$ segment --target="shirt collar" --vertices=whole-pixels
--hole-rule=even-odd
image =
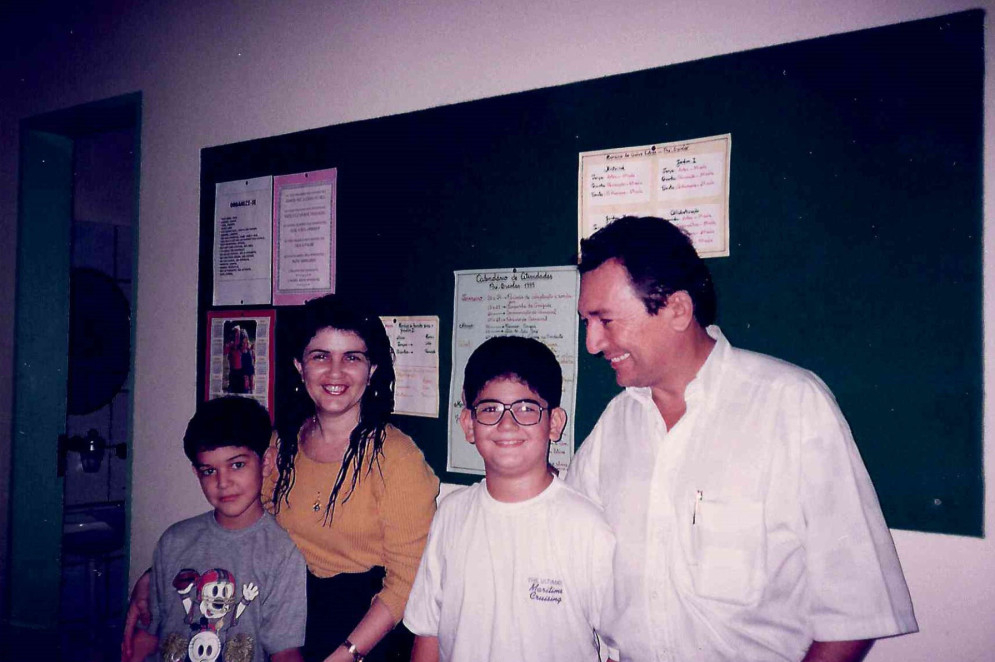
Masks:
[[[685,390],[685,401],[689,406],[700,401],[706,393],[710,392],[717,382],[731,350],[731,346],[717,325],[711,325],[706,328],[706,333],[716,342],[705,362]],[[655,407],[650,387],[627,387],[626,391],[638,401]]]

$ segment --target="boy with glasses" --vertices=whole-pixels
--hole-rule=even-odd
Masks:
[[[472,353],[464,372],[464,409],[458,419],[469,443],[474,444],[485,463],[485,480],[449,495],[439,506],[405,612],[404,623],[416,636],[412,662],[510,660],[598,660],[596,637],[603,603],[611,598],[611,561],[615,541],[598,507],[551,474],[547,462],[549,441],[559,439],[566,422],[566,413],[560,406],[562,372],[553,352],[539,341],[520,337],[498,337],[486,341]],[[610,657],[618,660],[618,652],[611,650]]]

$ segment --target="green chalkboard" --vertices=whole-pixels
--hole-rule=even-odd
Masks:
[[[533,91],[204,149],[201,169],[200,352],[204,356],[204,323],[211,301],[214,185],[220,181],[338,168],[338,292],[365,298],[375,311],[393,315],[434,314],[440,316],[440,418],[398,417],[399,427],[412,434],[443,481],[467,483],[476,478],[445,471],[454,270],[570,264],[576,261],[578,152],[731,134],[730,257],[708,260],[719,291],[719,322],[732,343],[797,363],[818,373],[834,391],[851,425],[891,527],[972,535],[982,535],[982,211],[983,11],[974,11]],[[585,355],[580,358],[575,436],[582,440],[618,387],[604,362]],[[277,320],[277,392],[284,390],[292,372],[280,331],[293,323],[295,308],[279,308]]]

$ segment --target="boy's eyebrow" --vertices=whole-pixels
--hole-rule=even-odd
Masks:
[[[249,457],[250,453],[247,451],[241,451],[222,460],[222,463],[226,463],[238,459],[242,457]],[[198,468],[205,467],[210,467],[214,465],[207,463],[203,463],[197,462],[193,465]]]

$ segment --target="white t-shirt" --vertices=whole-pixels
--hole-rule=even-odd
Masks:
[[[524,502],[502,503],[491,498],[483,481],[450,494],[441,503],[431,526],[428,542],[405,610],[404,623],[415,635],[439,637],[440,661],[597,661],[598,655],[594,632],[599,626],[603,600],[610,596],[614,538],[599,509],[592,502],[556,478],[541,494]]]
[[[716,326],[707,330],[718,342],[685,393],[687,412],[669,432],[647,388],[630,388],[614,398],[575,457],[566,481],[602,505],[617,538],[614,601],[604,623],[625,660],[712,661],[800,661],[811,642],[875,638],[918,630],[911,601],[888,528],[849,429],[831,393],[814,374],[776,359],[731,347]]]

